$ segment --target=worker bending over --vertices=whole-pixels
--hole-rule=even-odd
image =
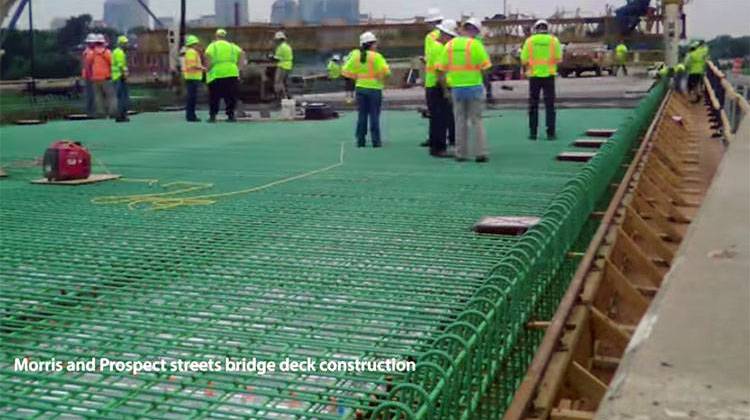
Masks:
[[[460,32],[460,36],[454,38],[446,44],[437,67],[439,71],[443,73],[448,87],[452,88],[452,97],[456,128],[456,160],[465,162],[470,154],[469,141],[470,130],[474,135],[474,155],[477,162],[488,162],[488,155],[485,132],[482,119],[482,113],[484,102],[483,72],[491,67],[490,59],[482,43],[475,39],[481,32],[482,27],[480,21],[475,18],[470,18],[463,25]]]
[[[98,107],[97,114],[114,117],[115,113],[114,109],[112,87],[110,82],[112,73],[112,59],[111,52],[106,46],[107,41],[103,34],[97,34],[95,44],[92,52],[86,56],[86,60],[85,64],[90,75],[91,80]]]
[[[429,131],[430,155],[437,157],[448,157],[446,140],[449,139],[449,144],[455,144],[455,124],[452,106],[449,97],[449,92],[444,79],[439,78],[437,68],[447,43],[457,36],[457,23],[453,20],[445,19],[437,27],[440,34],[431,47],[426,58],[425,86],[427,93],[427,105],[430,116],[429,123]]]
[[[544,20],[538,20],[533,27],[534,34],[525,40],[521,53],[521,62],[527,69],[527,74],[529,81],[529,140],[537,140],[538,116],[540,93],[544,94],[547,134],[547,138],[553,141],[556,137],[555,86],[555,77],[557,73],[557,65],[562,59],[562,49],[559,40],[553,35],[549,34],[549,23]]]
[[[198,91],[203,79],[203,72],[206,70],[202,63],[201,55],[198,49],[200,42],[199,38],[194,35],[188,35],[185,42],[186,47],[184,56],[183,75],[186,87],[186,120],[189,122],[198,122],[202,121],[196,116],[196,108]]]
[[[244,54],[240,47],[226,40],[227,32],[222,28],[216,30],[215,41],[208,45],[205,52],[206,66],[208,70],[207,79],[209,94],[209,123],[216,123],[216,116],[219,110],[220,100],[224,100],[226,112],[228,122],[236,122],[235,115],[236,96],[239,83],[239,65],[243,61]]]
[[[388,63],[382,55],[377,52],[377,37],[371,32],[365,32],[360,37],[360,48],[352,51],[342,70],[342,74],[346,77],[356,81],[356,97],[358,108],[358,120],[355,134],[358,147],[365,147],[367,130],[369,120],[370,133],[372,146],[377,148],[382,146],[380,127],[380,117],[382,101],[382,91],[384,87],[385,80],[391,73]]]
[[[86,113],[90,118],[94,118],[96,115],[96,105],[95,92],[92,77],[92,68],[86,63],[90,62],[89,58],[94,52],[97,38],[97,34],[89,33],[85,39],[86,47],[83,52],[81,58],[81,76],[84,81],[86,101]]]
[[[440,12],[440,10],[436,8],[429,8],[425,23],[431,24],[431,29],[424,38],[423,51],[423,61],[425,64],[425,102],[429,113],[430,102],[429,95],[429,90],[427,86],[427,79],[429,71],[427,67],[427,61],[431,54],[430,52],[433,46],[437,43],[440,36],[440,30],[437,28],[444,19]],[[426,148],[431,145],[428,132],[428,138],[419,145]]]
[[[615,59],[616,63],[615,72],[615,76],[619,75],[620,68],[622,69],[626,77],[628,74],[627,68],[626,66],[628,54],[628,48],[622,41],[615,47]]]
[[[275,34],[274,38],[276,45],[275,53],[273,57],[277,62],[275,74],[274,88],[277,95],[280,99],[290,99],[291,97],[288,91],[288,80],[289,74],[292,70],[293,66],[293,51],[287,40],[285,33],[280,31]]]
[[[127,82],[128,72],[126,50],[128,46],[128,39],[126,35],[122,35],[117,38],[117,47],[112,53],[112,63],[111,78],[115,86],[117,102],[117,111],[116,122],[129,122],[128,111],[130,98],[129,97],[129,91]]]

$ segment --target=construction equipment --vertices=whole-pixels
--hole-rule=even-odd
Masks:
[[[57,181],[83,179],[88,178],[91,172],[91,156],[88,150],[82,146],[80,142],[75,142],[67,140],[55,141],[46,151],[43,160],[43,165],[44,177],[50,181]]]
[[[600,77],[605,70],[610,75],[614,74],[614,61],[612,51],[608,51],[603,44],[570,44],[565,47],[563,61],[558,66],[558,72],[563,77],[567,77],[572,74],[579,76],[585,72],[593,72]]]

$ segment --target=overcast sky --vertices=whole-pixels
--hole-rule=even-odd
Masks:
[[[690,0],[687,10],[689,36],[710,38],[720,34],[743,35],[750,35],[750,0]],[[385,16],[396,18],[424,15],[429,7],[439,7],[445,15],[458,17],[463,13],[483,17],[502,12],[503,0],[360,0],[361,11],[378,17]],[[625,4],[626,0],[507,0],[510,10],[533,14],[539,17],[546,17],[553,13],[556,7],[571,11],[579,7],[584,15],[597,15],[603,12],[607,4],[617,6]],[[99,19],[102,15],[104,0],[33,0],[35,25],[47,27],[53,18],[88,13]],[[251,21],[268,21],[273,0],[249,0],[250,16]],[[179,0],[150,0],[151,6],[157,16],[170,16],[177,17],[179,13]],[[205,14],[213,14],[213,0],[187,0],[189,19]],[[26,20],[22,19],[21,27],[25,27]]]

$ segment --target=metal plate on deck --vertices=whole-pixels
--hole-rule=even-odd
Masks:
[[[557,155],[557,160],[563,161],[586,162],[588,161],[596,155],[596,152],[563,152]]]
[[[513,235],[521,235],[529,229],[540,222],[541,218],[532,216],[484,216],[473,226],[473,230],[478,233]]]
[[[30,181],[33,184],[58,185],[81,185],[94,183],[112,180],[117,179],[122,176],[118,174],[91,174],[88,178],[84,179],[67,180],[57,181],[53,180],[49,180],[45,178],[41,178]]]
[[[580,139],[576,139],[573,144],[575,147],[588,148],[598,148],[607,143],[609,141],[605,139],[594,139],[582,138]]]
[[[618,130],[614,129],[588,129],[585,134],[589,136],[596,137],[610,137]]]

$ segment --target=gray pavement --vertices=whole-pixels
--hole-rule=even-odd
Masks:
[[[654,81],[641,74],[624,77],[599,77],[557,78],[556,85],[557,105],[562,108],[577,107],[615,107],[619,108],[636,106],[639,99],[643,97]],[[494,108],[526,108],[528,93],[528,80],[514,80],[512,81],[493,81],[493,89],[495,100]],[[387,89],[384,93],[384,103],[387,108],[415,108],[424,106],[424,89],[420,87],[406,89]],[[328,102],[340,107],[345,107],[345,92],[302,95],[294,98],[303,101],[315,101]]]
[[[597,414],[598,419],[614,420],[685,419],[750,419],[750,117],[727,151],[707,195],[655,300],[638,327],[608,392]]]

